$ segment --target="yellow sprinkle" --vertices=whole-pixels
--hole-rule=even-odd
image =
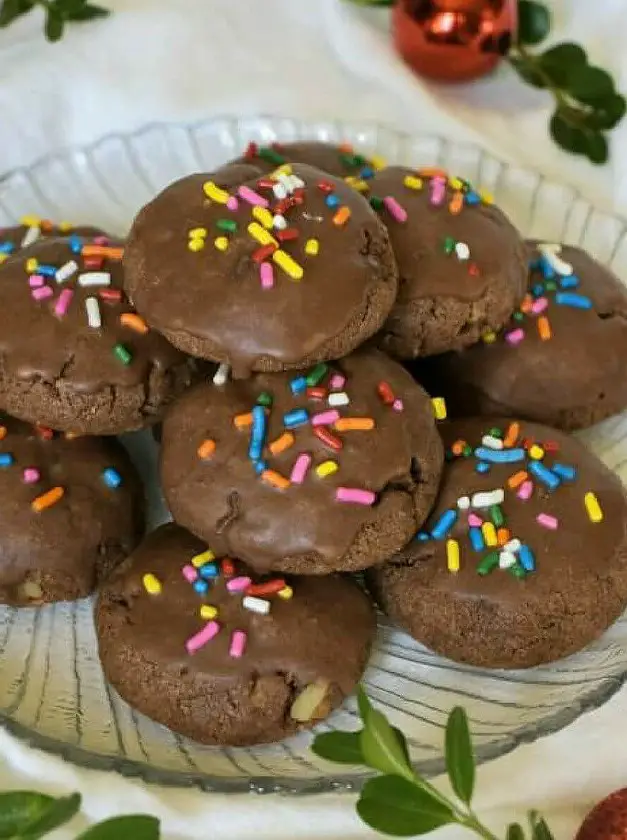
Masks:
[[[479,194],[482,200],[486,204],[494,204],[494,199],[493,195],[489,192],[485,190],[479,190]]]
[[[26,262],[26,271],[29,273],[34,273],[38,270],[39,264],[37,258],[29,258]]]
[[[541,460],[544,456],[545,452],[543,448],[537,444],[533,444],[528,451],[529,457],[534,460]]]
[[[189,251],[198,252],[205,248],[205,243],[204,239],[199,238],[195,239],[190,239],[188,243],[188,247]]]
[[[415,190],[421,190],[423,186],[423,182],[421,178],[414,176],[409,175],[404,178],[404,186],[410,189]]]
[[[200,608],[200,617],[206,620],[211,620],[216,618],[218,614],[218,611],[216,607],[209,605],[202,605]]]
[[[203,227],[195,228],[189,231],[189,237],[193,239],[198,238],[202,238],[207,237],[208,233],[207,229]]]
[[[483,333],[481,337],[483,342],[487,344],[491,344],[495,342],[497,338],[496,332],[490,330]]]
[[[152,595],[156,595],[160,594],[162,590],[162,586],[160,582],[156,576],[152,573],[148,573],[143,575],[143,583],[144,587],[148,593]]]
[[[318,255],[319,251],[319,241],[316,239],[310,239],[306,242],[305,251],[307,255],[314,256]]]
[[[447,558],[447,567],[449,572],[454,573],[458,573],[460,566],[460,552],[459,541],[452,539],[448,539],[446,544]]]
[[[293,594],[293,589],[289,586],[285,586],[283,589],[279,590],[278,595],[282,600],[288,600],[292,598]]]
[[[368,182],[364,180],[358,179],[352,185],[353,189],[358,192],[367,192],[370,188]]]
[[[200,567],[206,563],[214,560],[215,556],[214,552],[210,550],[207,550],[193,557],[191,561],[192,565],[196,568]]]
[[[592,492],[587,492],[584,498],[584,502],[590,521],[597,524],[603,520],[603,513],[596,495]]]
[[[273,260],[292,280],[299,281],[302,279],[304,272],[302,267],[292,259],[292,257],[286,252],[278,248],[272,255]]]
[[[370,158],[370,163],[375,170],[379,170],[383,169],[387,166],[387,162],[383,157],[378,155],[375,155]]]
[[[432,404],[435,417],[438,420],[442,420],[446,419],[447,415],[447,411],[445,399],[441,397],[437,397],[432,399]]]
[[[39,227],[41,224],[41,217],[34,215],[25,215],[20,220],[21,224],[28,227]]]
[[[251,222],[247,229],[249,234],[258,242],[262,245],[278,244],[274,237],[257,222]]]
[[[217,185],[212,181],[207,181],[203,186],[204,194],[210,199],[221,204],[226,204],[230,196],[228,192]]]
[[[259,206],[254,206],[252,210],[252,215],[262,224],[264,228],[269,229],[269,230],[273,228],[273,214],[267,209],[263,207]]]
[[[321,478],[325,478],[333,474],[339,470],[338,466],[336,462],[331,460],[329,460],[320,464],[316,469],[316,474]]]
[[[496,530],[494,524],[491,522],[484,522],[481,528],[483,536],[486,546],[491,547],[496,547],[498,544],[498,539]]]
[[[293,170],[291,164],[287,163],[281,165],[272,173],[270,177],[277,180],[280,175],[285,175],[290,176],[293,174]]]
[[[0,253],[0,265],[6,261],[9,257],[9,255],[5,253]]]
[[[214,246],[220,251],[224,252],[228,249],[229,245],[229,241],[227,237],[221,236],[214,239]]]
[[[73,228],[74,227],[72,223],[67,221],[61,221],[58,226],[61,233],[66,233],[70,232]]]
[[[449,184],[451,188],[458,191],[462,189],[464,185],[462,181],[458,177],[452,176],[449,179]]]

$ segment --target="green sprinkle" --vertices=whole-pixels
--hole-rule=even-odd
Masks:
[[[456,457],[454,453],[450,449],[445,451],[445,460],[448,461],[453,461]]]
[[[498,439],[502,439],[503,435],[502,429],[495,427],[494,427],[489,430],[489,435]]]
[[[325,363],[320,363],[310,370],[306,376],[306,382],[308,387],[316,387],[323,379],[327,372],[328,367]]]
[[[443,248],[445,253],[450,255],[453,251],[455,247],[455,240],[452,236],[447,236],[444,240]]]
[[[512,576],[518,579],[522,579],[526,577],[526,572],[520,565],[516,564],[511,566],[508,570]]]
[[[545,287],[548,291],[556,291],[557,289],[557,285],[555,281],[554,280],[550,280],[546,282]]]
[[[237,224],[234,220],[226,219],[218,219],[216,223],[217,228],[222,231],[233,233],[237,232]]]
[[[467,444],[466,444],[463,449],[462,455],[463,453],[464,457],[468,457],[472,455],[473,454],[473,450],[471,446]]]
[[[368,162],[367,158],[360,154],[356,154],[355,153],[354,158],[355,165],[360,166],[364,166],[369,163]]]
[[[372,208],[376,211],[381,211],[384,205],[383,201],[380,197],[376,196],[371,196],[369,200]]]
[[[286,161],[285,157],[281,155],[275,150],[270,147],[265,146],[259,148],[258,153],[258,157],[271,163],[278,165],[284,164]]]
[[[521,312],[515,312],[513,315],[513,319],[518,322],[520,322],[524,320],[524,314]]]
[[[127,366],[131,364],[132,359],[132,355],[130,351],[122,344],[119,343],[114,346],[113,351],[114,356],[123,364]]]
[[[262,392],[257,399],[257,404],[266,407],[271,407],[273,403],[273,399],[272,395],[268,392]]]
[[[476,570],[479,575],[484,576],[492,572],[499,564],[499,556],[498,552],[491,552],[483,558],[481,562],[477,566]]]
[[[346,167],[354,167],[359,165],[358,159],[356,155],[346,154],[341,154],[340,159],[341,163]]]
[[[502,527],[505,523],[505,519],[502,511],[499,505],[492,505],[490,508],[490,514],[493,524],[498,528]]]

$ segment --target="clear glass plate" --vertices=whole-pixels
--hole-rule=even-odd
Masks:
[[[98,224],[113,232],[123,233],[139,207],[170,181],[193,171],[211,170],[242,151],[248,141],[268,142],[304,138],[352,142],[358,147],[385,155],[389,160],[418,166],[436,163],[492,191],[497,201],[527,235],[580,244],[627,279],[626,221],[598,211],[574,190],[545,180],[539,174],[509,166],[476,148],[431,136],[411,136],[376,125],[345,122],[309,123],[274,117],[215,119],[192,126],[151,126],[131,136],[110,136],[90,147],[48,157],[26,170],[13,171],[0,181],[0,228],[29,213]],[[253,749],[206,748],[175,735],[133,711],[106,685],[98,662],[90,601],[36,609],[0,608],[0,718],[9,729],[34,745],[86,766],[109,769],[168,785],[198,785],[208,790],[301,793],[356,789],[367,777],[357,769],[342,769],[317,759],[309,750],[311,736],[304,734],[277,745]],[[627,617],[623,617],[592,647],[559,663],[523,672],[486,671],[454,664],[435,656],[381,619],[378,638],[364,682],[370,695],[407,734],[414,763],[425,774],[441,773],[443,729],[450,707],[463,703],[470,717],[479,760],[486,761],[569,724],[580,714],[605,702],[624,683],[627,672]],[[612,419],[582,435],[601,458],[625,480],[627,473],[627,416]],[[130,448],[145,475],[152,504],[153,522],[163,517],[151,439],[145,434],[131,436]],[[351,698],[320,730],[357,727],[356,706]]]

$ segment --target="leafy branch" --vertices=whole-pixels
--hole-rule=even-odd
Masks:
[[[45,34],[47,39],[52,42],[60,40],[63,35],[66,24],[84,22],[108,16],[111,12],[105,8],[84,0],[2,0],[0,8],[0,28],[7,27],[17,19],[38,6],[43,8],[46,14],[45,27]]]
[[[390,724],[386,717],[372,706],[363,690],[358,688],[358,702],[363,728],[358,732],[328,732],[316,737],[311,750],[320,757],[336,763],[359,764],[382,773],[365,783],[356,807],[360,818],[376,831],[393,836],[406,837],[422,835],[446,825],[456,824],[469,830],[484,840],[500,840],[481,821],[472,808],[475,779],[475,761],[466,714],[462,708],[455,707],[448,718],[445,736],[445,754],[448,777],[455,796],[450,799],[416,772],[411,765],[406,740],[402,733]],[[507,827],[506,840],[554,840],[544,819],[535,810],[528,813],[528,836],[520,824],[513,823]]]

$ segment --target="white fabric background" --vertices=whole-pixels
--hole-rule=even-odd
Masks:
[[[359,9],[337,0],[100,0],[115,11],[109,20],[71,29],[60,45],[47,45],[40,36],[42,21],[36,14],[0,33],[0,174],[60,148],[88,143],[111,131],[129,131],[153,121],[194,121],[211,115],[269,113],[303,117],[373,119],[417,131],[433,131],[481,143],[494,152],[577,186],[602,206],[627,213],[627,123],[614,133],[612,164],[600,169],[562,154],[551,145],[546,130],[549,102],[543,94],[521,87],[507,69],[475,85],[444,88],[419,82],[397,59],[388,41],[386,12]],[[0,789],[32,787],[58,792],[81,790],[85,808],[73,831],[59,833],[58,838],[70,838],[90,820],[130,811],[151,812],[162,818],[165,839],[289,840],[293,837],[353,840],[373,836],[355,819],[352,798],[333,795],[304,799],[211,796],[194,791],[167,790],[76,768],[32,750],[0,731]],[[590,806],[608,792],[627,783],[627,772],[617,734],[624,731],[627,691],[622,691],[602,709],[586,715],[566,730],[491,763],[480,771],[477,806],[497,833],[532,806],[544,811],[559,840],[570,838]],[[613,71],[622,90],[627,87],[625,0],[555,0],[556,37],[583,41],[593,59]],[[451,828],[437,836],[454,839],[462,833]]]

